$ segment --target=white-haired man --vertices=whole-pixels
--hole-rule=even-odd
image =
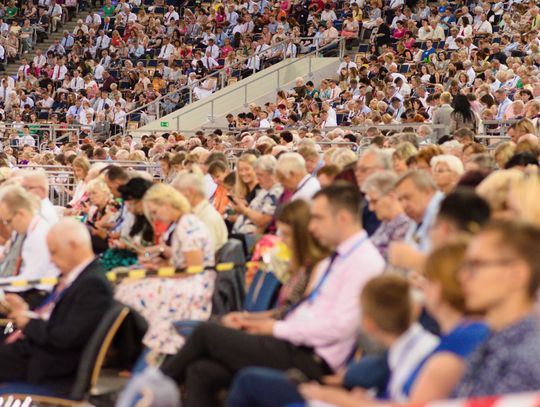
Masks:
[[[310,200],[316,192],[320,190],[320,185],[318,179],[307,172],[305,159],[300,154],[296,153],[286,153],[281,155],[277,163],[276,172],[277,178],[284,188],[292,194],[290,201],[301,199]]]
[[[49,198],[49,183],[47,175],[44,171],[29,171],[23,173],[21,181],[22,187],[30,193],[38,197],[40,201],[40,214],[48,223],[52,225],[60,219],[57,211]]]
[[[61,277],[49,299],[33,312],[29,312],[29,304],[20,296],[13,294],[6,294],[6,302],[9,307],[9,315],[16,323],[18,329],[0,345],[0,382],[23,381],[33,384],[58,383],[69,386],[73,383],[83,350],[103,315],[112,304],[113,292],[105,277],[100,263],[96,261],[92,249],[91,238],[85,226],[76,220],[65,218],[52,227],[46,237],[50,257],[61,273]],[[2,201],[0,208],[6,204]]]
[[[51,225],[41,217],[38,211],[39,205],[38,199],[18,185],[4,187],[0,194],[0,220],[14,232],[13,240],[18,236],[23,236],[20,251],[17,255],[17,259],[12,270],[5,274],[11,276],[0,281],[23,280],[30,280],[58,276],[58,270],[51,261],[46,242],[46,237]],[[10,287],[9,291],[18,292],[32,308],[39,305],[47,295],[52,286],[40,285],[34,288],[20,287]]]
[[[202,220],[209,230],[212,237],[214,248],[215,253],[226,243],[228,236],[227,228],[222,217],[206,198],[206,189],[204,179],[200,175],[189,173],[181,173],[173,181],[172,186],[184,195],[189,202],[195,215]]]

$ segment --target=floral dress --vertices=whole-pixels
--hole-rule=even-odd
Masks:
[[[211,300],[214,289],[215,271],[206,271],[198,274],[167,278],[146,278],[137,280],[125,281],[117,287],[115,298],[132,307],[144,316],[149,325],[148,331],[143,339],[143,343],[152,350],[166,354],[175,354],[183,345],[186,340],[175,331],[173,323],[180,320],[207,320],[211,313]],[[174,267],[179,268],[185,267],[184,253],[188,251],[201,250],[203,254],[204,266],[212,266],[214,262],[210,233],[204,224],[195,215],[185,214],[179,221],[172,237],[172,259]]]

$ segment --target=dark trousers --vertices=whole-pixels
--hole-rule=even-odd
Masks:
[[[161,368],[164,373],[174,379],[177,383],[185,385],[186,393],[185,407],[210,407],[219,405],[217,398],[219,391],[228,387],[234,375],[241,369],[247,367],[266,367],[279,370],[298,369],[310,379],[317,380],[332,371],[325,362],[321,359],[309,348],[296,346],[286,341],[269,336],[250,335],[242,331],[230,329],[217,324],[207,322],[198,326],[178,354],[168,359]]]
[[[288,379],[285,373],[276,370],[263,368],[247,368],[239,372],[236,376],[228,396],[226,407],[280,407],[295,403],[305,403],[303,398],[297,389],[297,385]]]
[[[31,351],[30,346],[27,341],[22,340],[11,344],[0,343],[0,383],[11,382],[25,382],[27,379],[27,375]]]

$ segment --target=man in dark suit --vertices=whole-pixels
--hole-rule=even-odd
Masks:
[[[113,300],[113,291],[105,277],[101,266],[94,257],[90,236],[84,225],[73,219],[66,219],[60,221],[51,228],[47,236],[47,243],[52,260],[61,272],[60,280],[54,291],[39,308],[32,313],[22,298],[14,294],[6,294],[5,301],[9,309],[9,317],[15,321],[18,330],[7,337],[4,343],[0,344],[0,382],[23,381],[35,384],[61,384],[66,387],[72,385],[83,349],[91,336],[103,315],[111,305]]]

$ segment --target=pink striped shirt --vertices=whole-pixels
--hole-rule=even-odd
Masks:
[[[326,280],[314,299],[305,301],[295,309],[284,320],[274,323],[273,335],[277,338],[288,341],[299,346],[312,347],[317,355],[324,359],[333,370],[337,370],[345,364],[355,345],[360,315],[359,295],[365,283],[372,278],[382,273],[385,264],[383,259],[375,247],[369,240],[365,231],[361,231],[340,244],[336,250],[338,255]],[[316,271],[318,282],[322,278],[328,266],[330,258],[321,262]]]

